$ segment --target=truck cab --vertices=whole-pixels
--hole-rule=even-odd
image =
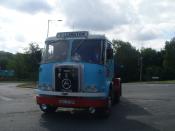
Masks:
[[[55,112],[57,108],[61,107],[70,108],[83,108],[88,109],[91,113],[98,112],[102,112],[109,115],[110,109],[112,104],[119,101],[121,94],[121,85],[120,78],[115,78],[115,74],[114,70],[115,66],[114,62],[112,44],[104,35],[92,35],[87,31],[78,31],[76,32],[60,32],[55,35],[57,36],[47,38],[45,42],[45,48],[43,52],[42,59],[39,71],[39,77],[38,86],[36,90],[37,95],[36,98],[37,103],[42,111],[46,113]]]

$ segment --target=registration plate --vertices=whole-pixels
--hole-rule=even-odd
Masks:
[[[71,100],[59,100],[59,104],[66,104],[70,105],[71,104],[75,104],[75,101]]]

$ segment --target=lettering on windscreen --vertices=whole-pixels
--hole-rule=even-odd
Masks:
[[[57,36],[55,37],[60,38],[70,38],[83,37],[88,37],[88,32],[87,31],[83,31],[81,32],[65,32],[57,33]]]

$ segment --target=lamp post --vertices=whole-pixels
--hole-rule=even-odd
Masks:
[[[143,43],[141,43],[140,56],[140,81],[144,80],[143,79],[143,56],[142,55]]]
[[[142,76],[143,64],[143,57],[141,55],[140,60],[140,81],[142,81]]]
[[[47,33],[47,38],[49,34],[49,26],[51,21],[64,21],[60,19],[58,20],[48,20],[48,24]]]

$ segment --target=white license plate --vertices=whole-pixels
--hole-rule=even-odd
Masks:
[[[59,100],[59,104],[75,104],[75,101],[69,100]]]

